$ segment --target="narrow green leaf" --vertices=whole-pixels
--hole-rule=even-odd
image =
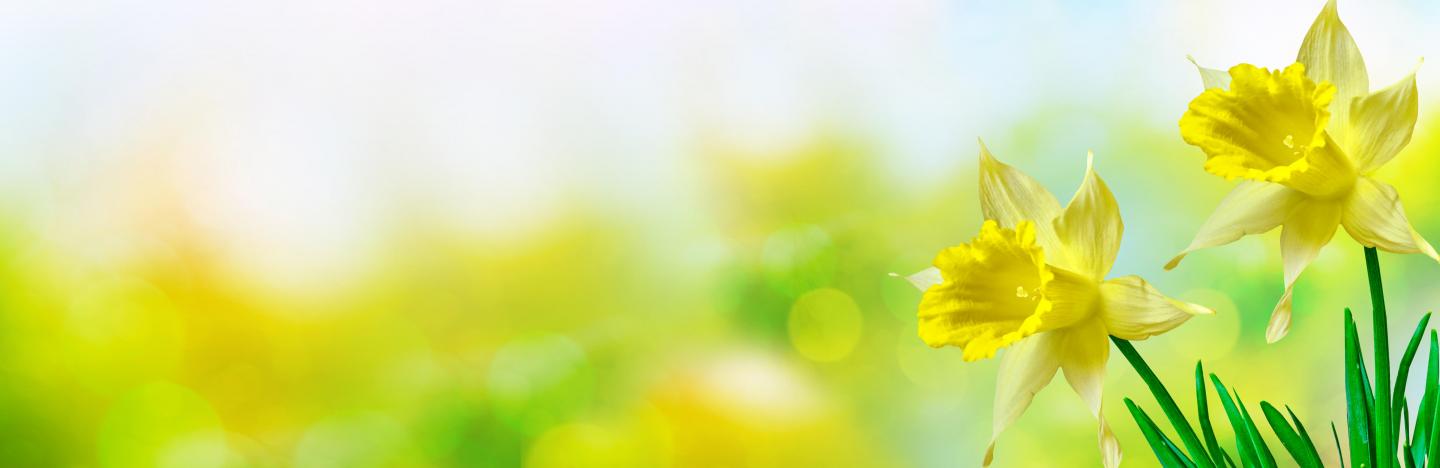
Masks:
[[[1220,398],[1235,437],[1237,450],[1241,459],[1241,464],[1246,467],[1253,467],[1260,466],[1257,450],[1252,439],[1248,437],[1245,420],[1229,392],[1217,375],[1210,373],[1211,382],[1215,387],[1216,393]]]
[[[1373,404],[1368,401],[1368,379],[1365,375],[1365,367],[1359,344],[1355,323],[1350,308],[1345,308],[1345,381],[1347,412],[1347,428],[1351,466],[1358,468],[1374,466],[1373,453],[1371,446],[1371,428],[1372,420],[1369,410]]]
[[[1286,409],[1293,424],[1302,440],[1306,442],[1310,451],[1318,455],[1318,447],[1314,444],[1313,440],[1303,424],[1293,410],[1287,404]]]
[[[1169,439],[1165,438],[1163,441],[1168,449],[1179,457],[1186,468],[1197,468],[1194,462],[1190,461],[1184,454],[1184,452]]]
[[[1168,391],[1159,379],[1129,341],[1112,336],[1111,340],[1121,352],[1144,381],[1184,445],[1190,456],[1200,468],[1216,468],[1205,447],[1200,441],[1193,428]]]
[[[1164,468],[1185,468],[1189,465],[1183,455],[1156,425],[1150,417],[1129,398],[1125,398],[1124,402],[1140,428],[1156,457]]]
[[[1415,435],[1412,444],[1416,453],[1417,460],[1428,460],[1430,441],[1435,434],[1432,430],[1432,422],[1438,397],[1440,397],[1440,334],[1433,330],[1430,333],[1430,342],[1424,393],[1421,402],[1416,419]]]
[[[1397,443],[1392,427],[1394,415],[1392,413],[1388,326],[1387,316],[1377,250],[1373,247],[1365,247],[1366,267],[1372,305],[1372,328],[1374,363],[1374,392],[1375,404],[1373,404],[1375,468],[1388,468],[1395,464],[1396,459],[1394,451]]]
[[[1302,467],[1323,467],[1318,452],[1307,436],[1302,436],[1272,404],[1262,401],[1260,404],[1265,418],[1278,438],[1294,460]]]
[[[1251,439],[1256,451],[1260,464],[1264,468],[1276,468],[1277,466],[1273,453],[1268,446],[1245,405],[1238,392],[1235,392],[1235,401],[1244,419],[1247,436]]]
[[[1197,361],[1195,372],[1195,378],[1197,409],[1197,415],[1205,443],[1209,447],[1210,457],[1217,466],[1222,465],[1227,457],[1217,439],[1209,413],[1207,386],[1203,377],[1204,372],[1202,363]]]
[[[1395,377],[1395,384],[1392,397],[1393,406],[1392,414],[1398,414],[1408,406],[1403,401],[1411,366],[1431,318],[1431,313],[1426,313],[1421,319],[1413,332],[1400,361]],[[1397,432],[1400,421],[1396,421],[1395,424]],[[1408,436],[1404,440],[1411,440]],[[1408,418],[1403,420],[1408,423]]]
[[[1426,467],[1440,467],[1440,395],[1437,391],[1436,381],[1427,376],[1427,385],[1426,394],[1435,395],[1431,398],[1432,403],[1427,414],[1429,418],[1428,447],[1426,451]],[[1429,367],[1434,371],[1440,358],[1440,349],[1437,349],[1437,334],[1433,331],[1431,335],[1432,341]]]
[[[1330,424],[1332,431],[1332,435],[1337,452],[1337,458],[1341,464],[1341,468],[1345,468],[1345,458],[1337,428],[1333,421]]]

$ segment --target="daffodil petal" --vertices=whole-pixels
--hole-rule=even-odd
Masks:
[[[1363,173],[1378,168],[1399,153],[1410,141],[1418,114],[1418,104],[1414,72],[1392,85],[1376,92],[1354,100],[1351,106],[1349,132],[1347,138],[1349,153]]]
[[[1040,183],[1024,173],[999,161],[991,154],[982,141],[980,145],[979,195],[982,214],[987,219],[998,221],[1001,226],[1012,228],[1027,220],[1035,222],[1037,241],[1046,251],[1057,251],[1059,246],[1051,222],[1060,212],[1059,202]]]
[[[1281,239],[1281,248],[1285,279],[1285,292],[1272,313],[1271,321],[1267,327],[1267,341],[1272,343],[1281,340],[1288,332],[1292,310],[1291,303],[1294,283],[1298,277],[1331,239],[1340,223],[1342,207],[1338,202],[1319,200],[1308,200],[1297,205],[1283,225]]]
[[[1087,160],[1087,169],[1085,179],[1061,215],[1054,220],[1054,227],[1063,249],[1063,255],[1051,258],[1051,263],[1075,272],[1088,273],[1097,281],[1103,279],[1110,269],[1118,252],[1123,231],[1123,225],[1117,204],[1112,193],[1094,170],[1092,153]]]
[[[1036,245],[1034,223],[1024,221],[1014,230],[1002,228],[993,220],[987,220],[978,235],[969,243],[945,249],[936,257],[935,264],[945,281],[927,289],[919,306],[919,336],[931,347],[961,346],[965,361],[991,358],[997,350],[1033,334],[1068,326],[1092,314],[1098,289],[1095,282],[1084,276],[1045,264],[1043,251]]]
[[[1304,199],[1304,195],[1283,185],[1256,181],[1242,181],[1228,194],[1202,226],[1188,247],[1164,266],[1166,270],[1173,269],[1188,253],[1205,248],[1228,244],[1248,235],[1264,233],[1278,226],[1284,221],[1295,204]]]
[[[1408,220],[1394,187],[1368,177],[1362,177],[1346,204],[1340,221],[1349,235],[1361,244],[1396,253],[1422,253],[1440,262],[1440,257],[1432,246],[1415,231]]]
[[[1099,444],[1105,468],[1113,468],[1119,466],[1122,454],[1118,441],[1110,429],[1103,415],[1102,394],[1107,360],[1110,345],[1105,324],[1100,320],[1092,318],[1076,325],[1053,333],[1064,335],[1060,363],[1067,381],[1086,404],[1098,421]]]
[[[905,277],[905,279],[922,292],[927,290],[932,286],[943,282],[943,278],[938,268],[934,267],[930,267]]]
[[[993,460],[996,441],[1000,435],[1024,413],[1037,393],[1051,382],[1060,365],[1062,337],[1055,333],[1042,333],[1024,339],[1007,349],[1001,359],[997,376],[996,391],[993,411],[992,438],[984,456],[983,466],[989,466]]]
[[[1281,71],[1272,72],[1246,63],[1230,69],[1232,80],[1229,90],[1209,89],[1193,100],[1179,122],[1182,136],[1186,142],[1202,149],[1207,156],[1204,170],[1228,179],[1239,178],[1280,183],[1315,197],[1332,198],[1343,194],[1353,182],[1355,172],[1351,161],[1325,132],[1334,87],[1326,83],[1317,84],[1305,77],[1303,65],[1294,64]]]
[[[1193,57],[1187,55],[1187,58],[1197,69],[1201,78],[1204,89],[1228,89],[1230,84],[1231,78],[1227,71],[1218,69],[1214,69],[1201,66]]]
[[[1127,340],[1142,340],[1169,331],[1196,315],[1214,314],[1212,310],[1203,306],[1173,299],[1165,295],[1138,276],[1126,276],[1106,281],[1099,286],[1102,300],[1101,317],[1109,334]]]
[[[1339,17],[1335,0],[1329,0],[1315,20],[1306,35],[1295,60],[1305,65],[1308,76],[1316,82],[1331,82],[1337,89],[1329,127],[1334,135],[1342,135],[1352,118],[1349,114],[1351,100],[1368,94],[1368,74],[1361,54],[1353,38]]]

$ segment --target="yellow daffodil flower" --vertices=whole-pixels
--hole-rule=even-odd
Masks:
[[[1363,59],[1331,0],[1327,3],[1303,40],[1296,63],[1276,72],[1242,63],[1227,73],[1198,66],[1206,90],[1192,101],[1179,123],[1183,139],[1206,153],[1205,171],[1228,179],[1243,178],[1204,224],[1190,245],[1165,266],[1173,269],[1185,255],[1199,249],[1227,244],[1247,235],[1263,233],[1282,225],[1281,244],[1286,289],[1272,312],[1266,339],[1272,343],[1284,337],[1290,327],[1293,286],[1298,277],[1341,225],[1359,244],[1397,253],[1422,253],[1440,261],[1440,255],[1410,226],[1394,188],[1371,177],[1375,170],[1391,159],[1410,141],[1418,110],[1414,72],[1390,86],[1372,93]]]
[[[955,346],[963,349],[963,360],[992,358],[999,349],[1006,347],[997,379],[992,438],[983,463],[992,462],[996,437],[1026,410],[1035,394],[1050,382],[1059,368],[1099,421],[1099,446],[1106,467],[1118,466],[1122,453],[1102,414],[1102,390],[1109,345],[1108,335],[1137,341],[1166,332],[1195,315],[1212,313],[1208,308],[1168,298],[1136,275],[1105,280],[1118,251],[1123,225],[1113,195],[1093,169],[1093,155],[1081,186],[1065,209],[1036,180],[994,158],[982,144],[980,152],[980,203],[986,221],[973,241],[940,251],[932,267],[907,278],[924,293],[919,309],[919,336],[931,347]]]

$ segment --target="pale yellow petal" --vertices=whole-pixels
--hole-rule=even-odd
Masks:
[[[1276,342],[1288,333],[1292,310],[1291,299],[1294,284],[1297,278],[1331,239],[1340,223],[1342,207],[1339,202],[1316,200],[1308,200],[1297,205],[1282,227],[1281,249],[1285,278],[1285,291],[1281,299],[1273,311],[1270,323],[1267,329],[1267,342]]]
[[[1396,191],[1392,186],[1368,177],[1361,177],[1344,208],[1341,222],[1350,236],[1360,244],[1396,253],[1421,253],[1440,261],[1435,249],[1414,230],[1407,218]]]
[[[1127,340],[1143,340],[1173,329],[1194,316],[1214,314],[1212,310],[1201,305],[1175,300],[1165,295],[1139,276],[1127,276],[1108,280],[1100,285],[1101,302],[1101,315],[1109,334]]]
[[[980,145],[979,195],[982,214],[987,219],[998,221],[1001,226],[1012,228],[1025,221],[1035,221],[1037,241],[1044,249],[1053,251],[1059,247],[1051,222],[1060,212],[1059,202],[1040,183],[1021,171],[999,161],[990,153],[982,141]]]
[[[1293,64],[1282,71],[1271,71],[1243,63],[1231,69],[1232,82],[1229,90],[1209,89],[1193,100],[1179,122],[1182,138],[1188,143],[1202,149],[1207,156],[1204,170],[1228,179],[1239,178],[1280,183],[1317,198],[1333,198],[1342,195],[1354,182],[1355,170],[1351,161],[1324,130],[1335,88],[1327,83],[1316,84],[1304,75],[1303,65]]]
[[[906,280],[922,292],[937,284],[943,283],[943,278],[938,268],[932,266],[911,275],[905,277]],[[892,276],[899,276],[894,274],[892,272]]]
[[[1267,232],[1281,224],[1295,205],[1306,197],[1302,194],[1282,185],[1256,181],[1241,181],[1223,200],[1202,226],[1188,247],[1165,265],[1165,270],[1173,269],[1188,253],[1201,249],[1228,244],[1245,236]]]
[[[1091,319],[1074,326],[1054,333],[1063,335],[1061,365],[1066,379],[1097,419],[1098,425],[1098,438],[1104,467],[1113,468],[1119,466],[1122,455],[1118,441],[1110,429],[1103,415],[1103,386],[1110,344],[1104,323],[1097,319]]]
[[[1329,0],[1317,17],[1306,35],[1295,60],[1304,64],[1309,77],[1316,82],[1331,82],[1337,89],[1329,127],[1333,135],[1344,140],[1343,134],[1351,119],[1349,112],[1351,100],[1368,94],[1368,75],[1363,58],[1353,38],[1339,17],[1335,0]],[[1341,142],[1348,145],[1348,141]]]
[[[1085,179],[1061,215],[1054,220],[1054,227],[1063,249],[1063,255],[1053,256],[1050,261],[1054,265],[1077,272],[1089,274],[1097,281],[1102,280],[1109,271],[1118,252],[1123,231],[1123,225],[1117,204],[1112,193],[1094,170],[1092,153],[1088,158]]]
[[[946,249],[937,256],[934,263],[943,277],[942,282],[927,289],[920,303],[918,331],[921,338],[932,347],[954,346],[963,348],[962,356],[966,361],[992,357],[997,350],[1033,334],[1068,326],[1094,313],[1098,285],[1086,276],[1046,265],[1044,252],[1036,245],[1034,223],[1023,222],[1013,230],[999,227],[995,220],[987,220],[979,233],[971,242]]]
[[[983,466],[989,466],[993,460],[996,441],[1001,433],[1023,414],[1039,391],[1050,383],[1060,365],[1062,337],[1054,333],[1042,333],[1024,339],[1007,349],[1001,359],[997,376],[996,391],[993,411],[992,438],[984,456]]]
[[[1411,139],[1418,114],[1418,104],[1414,72],[1389,87],[1352,101],[1348,139],[1348,152],[1362,172],[1372,171],[1391,159],[1408,144]]]
[[[1223,89],[1228,89],[1231,79],[1227,71],[1218,69],[1214,69],[1201,66],[1193,57],[1187,55],[1187,58],[1197,69],[1201,78],[1204,89],[1210,89],[1214,88]]]

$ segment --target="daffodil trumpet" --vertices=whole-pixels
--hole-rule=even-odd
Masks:
[[[1176,267],[1187,254],[1280,227],[1285,288],[1272,312],[1266,335],[1270,343],[1286,336],[1291,324],[1294,283],[1341,226],[1360,245],[1396,253],[1420,253],[1440,261],[1435,249],[1410,226],[1395,188],[1374,178],[1375,171],[1396,156],[1410,141],[1418,112],[1415,71],[1386,88],[1371,92],[1363,58],[1331,0],[1326,4],[1302,41],[1295,63],[1274,71],[1247,64],[1234,65],[1228,72],[1197,66],[1206,89],[1191,102],[1178,124],[1184,141],[1201,149],[1206,156],[1204,170],[1220,177],[1241,180],[1201,227],[1191,243],[1165,266],[1167,270]]]
[[[962,358],[968,361],[991,358],[1004,348],[997,380],[992,437],[983,462],[987,466],[993,461],[996,438],[1027,409],[1035,394],[1049,383],[1062,368],[1066,379],[1097,417],[1099,445],[1105,467],[1118,467],[1122,452],[1102,413],[1102,389],[1111,336],[1129,340],[1142,340],[1169,331],[1194,316],[1214,313],[1209,308],[1169,298],[1137,275],[1106,279],[1117,254],[1123,226],[1116,201],[1093,167],[1093,154],[1087,161],[1086,176],[1071,201],[1062,209],[1054,196],[1028,175],[997,160],[981,143],[980,152],[980,205],[986,220],[972,241],[941,250],[931,267],[907,278],[924,293],[918,309],[920,338],[932,347],[954,346],[962,349]]]

